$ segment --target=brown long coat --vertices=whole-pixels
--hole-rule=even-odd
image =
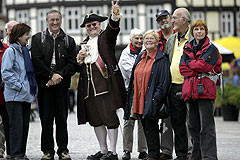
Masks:
[[[112,109],[115,110],[124,106],[125,105],[126,93],[125,87],[124,85],[124,81],[117,62],[115,55],[115,47],[118,33],[120,32],[119,24],[119,20],[118,22],[112,21],[110,17],[109,19],[109,23],[104,31],[99,35],[98,40],[98,50],[101,57],[107,66],[108,76],[108,80],[107,78],[108,83],[109,93],[112,106]],[[79,82],[78,85],[77,107],[77,112],[78,124],[84,124],[88,121],[86,115],[84,96],[83,84],[83,78],[81,73],[86,71],[84,65],[86,64],[83,64],[80,68]]]

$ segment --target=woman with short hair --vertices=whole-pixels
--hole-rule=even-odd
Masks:
[[[143,42],[146,49],[138,55],[134,64],[131,77],[130,82],[128,89],[127,104],[125,110],[125,117],[126,119],[135,117],[131,115],[131,113],[140,118],[143,126],[146,138],[148,150],[148,160],[158,160],[160,156],[160,150],[159,127],[158,122],[160,117],[158,113],[161,107],[166,99],[167,93],[170,83],[171,76],[170,73],[170,66],[169,59],[165,55],[158,47],[159,34],[152,30],[150,30],[144,33],[143,39],[144,38]]]
[[[218,50],[210,41],[207,35],[208,33],[208,29],[205,23],[201,20],[196,20],[193,24],[191,28],[191,33],[194,39],[186,45],[180,62],[180,72],[184,77],[184,81],[182,89],[182,96],[188,107],[189,111],[189,130],[191,135],[193,139],[193,150],[192,154],[191,159],[197,160],[206,159],[217,160],[216,136],[214,116],[214,108],[213,104],[216,97],[216,83],[215,76],[221,72],[221,67],[222,59],[220,54]]]
[[[29,126],[30,114],[31,102],[33,102],[35,97],[37,93],[37,88],[34,71],[30,57],[29,50],[27,45],[29,40],[31,36],[30,34],[31,28],[27,25],[23,23],[15,25],[12,30],[10,34],[10,40],[9,38],[10,45],[3,56],[1,69],[2,79],[4,83],[4,96],[6,104],[6,107],[9,119],[9,128],[10,150],[10,155],[12,159],[17,160],[29,160],[26,156],[26,148]]]

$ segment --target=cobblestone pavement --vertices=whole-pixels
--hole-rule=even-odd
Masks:
[[[69,146],[70,154],[73,160],[81,160],[86,159],[87,156],[96,152],[99,150],[98,143],[96,138],[94,134],[93,128],[88,125],[89,124],[83,125],[77,125],[76,114],[69,114],[68,122],[69,140]],[[240,121],[236,122],[225,122],[222,117],[216,117],[215,120],[216,120],[217,136],[218,156],[219,160],[240,160]],[[39,160],[42,154],[40,150],[40,137],[41,127],[40,122],[38,118],[36,118],[35,121],[30,123],[30,127],[29,134],[27,149],[27,155],[30,160]],[[117,150],[120,160],[123,154],[122,149],[122,134],[120,128],[119,130],[118,141],[117,146]],[[134,147],[132,155],[132,159],[137,159],[138,154],[136,149],[137,143],[135,139],[134,143]],[[119,113],[120,117],[122,117],[122,112]],[[54,159],[59,159],[56,155]],[[123,123],[121,120],[121,127]],[[136,129],[134,134],[136,135]]]

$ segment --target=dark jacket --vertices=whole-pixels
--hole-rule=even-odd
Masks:
[[[54,73],[56,73],[60,74],[63,78],[63,79],[58,85],[66,87],[70,87],[71,77],[75,72],[76,58],[76,45],[74,40],[72,37],[68,36],[68,45],[64,39],[66,35],[63,30],[59,30],[61,31],[55,40],[55,44],[53,37],[49,34],[48,30],[45,31],[46,35],[42,44],[42,33],[40,32],[32,36],[32,47],[31,52],[33,65],[36,73],[36,79],[39,86],[46,86],[46,83],[50,80]],[[53,50],[55,50],[56,66],[55,70],[50,68],[53,54]]]
[[[211,76],[210,77],[209,72],[215,73],[220,73],[221,71],[221,65],[222,61],[221,56],[218,50],[210,41],[208,37],[206,37],[206,39],[203,43],[200,49],[196,50],[194,50],[193,45],[193,40],[189,43],[187,45],[184,49],[183,55],[182,55],[180,63],[180,73],[185,77],[182,89],[182,94],[183,98],[186,102],[189,98],[196,99],[215,99],[216,97],[216,85],[214,81],[209,78],[215,78]],[[201,89],[198,89],[198,87],[203,87],[203,93],[199,92]]]
[[[120,30],[119,25],[119,21],[115,22],[109,18],[109,23],[104,31],[101,32],[98,37],[98,50],[101,57],[103,61],[107,66],[107,70],[108,74],[107,82],[109,91],[110,100],[112,105],[112,109],[115,110],[124,106],[126,97],[126,92],[124,84],[124,81],[119,68],[118,65],[115,55],[115,48],[117,37],[118,34]],[[87,122],[85,104],[84,97],[84,93],[87,91],[84,91],[84,84],[86,84],[83,76],[86,71],[85,67],[85,63],[80,66],[80,73],[78,86],[77,113],[78,120],[78,124],[84,124]],[[86,41],[89,39],[87,36]]]
[[[171,80],[170,69],[170,64],[169,60],[165,54],[164,54],[159,48],[153,64],[151,71],[151,73],[146,93],[144,111],[142,118],[155,119],[159,119],[159,117],[158,113],[161,106],[162,106],[166,99],[167,94]],[[127,100],[125,108],[124,119],[129,119],[131,112],[133,98],[134,88],[134,72],[136,67],[141,60],[141,56],[143,55],[145,51],[142,51],[137,58],[133,67],[132,73],[128,90]]]

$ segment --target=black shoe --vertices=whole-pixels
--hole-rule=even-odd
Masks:
[[[150,157],[148,157],[147,160],[160,160],[158,158]]]
[[[42,160],[54,160],[54,154],[52,154],[45,152],[47,153],[44,153],[41,159]]]
[[[142,152],[140,152],[138,156],[138,159],[147,159],[148,158],[148,154],[144,151]]]
[[[173,160],[187,160],[187,157],[183,156],[184,157],[180,156],[182,157],[178,157]]]
[[[113,152],[109,151],[109,152],[100,158],[100,160],[118,160],[118,155],[117,154],[115,155],[114,156]]]
[[[101,151],[97,152],[96,154],[88,156],[87,159],[88,160],[100,160],[100,158],[104,155],[106,154],[101,153]]]
[[[172,159],[172,155],[169,155],[162,153],[160,155],[160,160],[171,160]]]
[[[71,157],[68,152],[61,152],[63,153],[59,154],[59,160],[71,160]]]
[[[130,160],[131,158],[130,152],[128,151],[124,151],[124,155],[122,156],[122,160]]]

